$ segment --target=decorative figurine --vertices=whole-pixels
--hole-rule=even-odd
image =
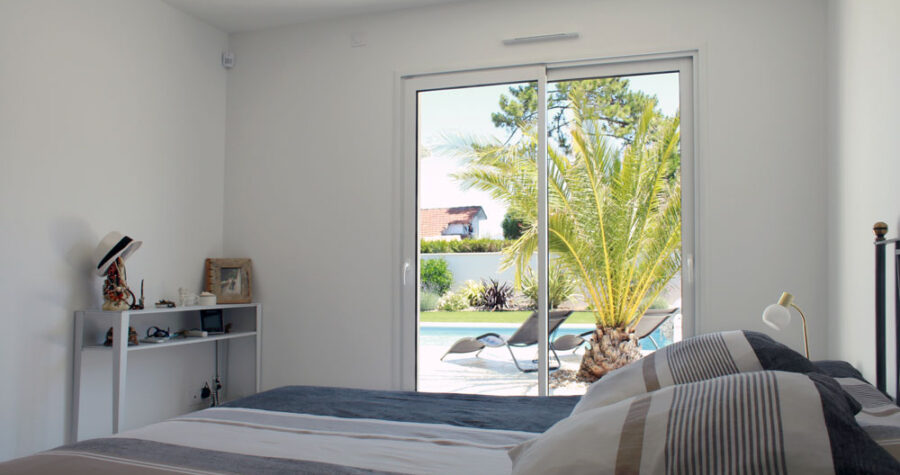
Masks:
[[[128,345],[130,346],[139,345],[136,331],[133,327],[129,327],[128,338]],[[113,327],[109,327],[104,344],[104,346],[113,346]]]
[[[106,277],[103,286],[103,292],[104,302],[101,309],[109,311],[121,311],[125,310],[143,308],[143,280],[142,282],[141,301],[138,303],[134,294],[128,287],[126,277],[124,262],[130,255],[140,247],[142,243],[115,231],[107,234],[98,245],[94,252],[93,261],[97,263],[96,268],[97,275]]]
[[[103,292],[104,302],[102,306],[102,310],[113,311],[118,311],[127,310],[133,307],[135,302],[135,298],[134,294],[127,285],[124,263],[121,258],[117,258],[115,263],[109,266],[103,286]]]

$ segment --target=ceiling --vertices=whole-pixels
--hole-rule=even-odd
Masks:
[[[468,1],[470,0],[162,0],[167,3],[229,33],[262,29],[348,15],[375,13],[431,5]]]

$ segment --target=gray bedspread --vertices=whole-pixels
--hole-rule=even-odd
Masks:
[[[482,395],[385,391],[311,386],[287,386],[264,392],[228,403],[223,407],[235,407],[348,418],[363,418],[395,421],[445,424],[466,427],[537,432],[543,432],[558,421],[568,416],[581,396],[532,397],[528,396],[490,396]]]

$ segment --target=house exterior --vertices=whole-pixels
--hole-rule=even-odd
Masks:
[[[463,207],[421,209],[420,214],[420,238],[426,240],[455,240],[479,237],[480,222],[486,219],[486,214],[481,206],[467,206]]]

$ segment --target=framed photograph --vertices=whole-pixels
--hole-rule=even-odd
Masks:
[[[206,277],[205,290],[217,295],[217,303],[223,304],[242,303],[250,303],[252,299],[252,277],[251,260],[246,258],[223,258],[221,259],[206,259]]]

